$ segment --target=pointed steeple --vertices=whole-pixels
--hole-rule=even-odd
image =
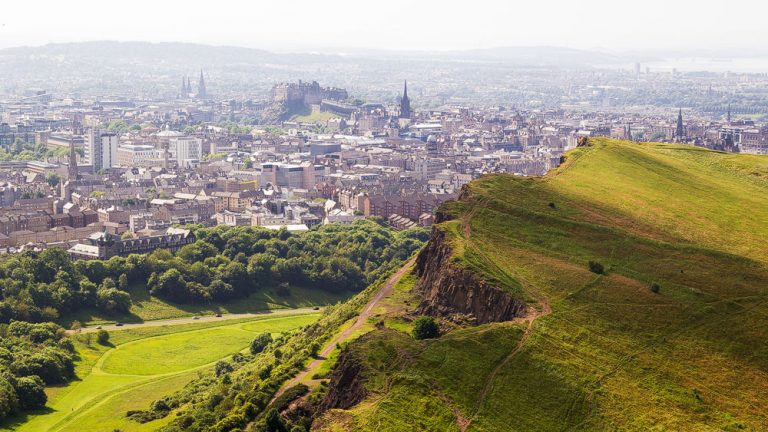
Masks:
[[[198,98],[202,99],[206,99],[207,98],[207,94],[205,82],[202,69],[201,68],[200,73],[198,88]]]
[[[70,138],[69,143],[68,180],[69,181],[73,181],[77,180],[78,174],[78,170],[76,153],[74,143],[72,138]]]
[[[677,120],[676,131],[676,135],[675,133],[676,138],[681,139],[683,138],[684,134],[684,129],[682,113],[682,109],[680,107]]]
[[[182,82],[181,86],[180,95],[181,98],[185,98],[188,96],[187,87],[187,82],[185,77],[182,77]]]
[[[731,105],[729,102],[727,110],[727,122],[730,126],[731,122]]]
[[[400,103],[400,118],[411,118],[411,112],[410,101],[407,92],[407,79],[404,83],[404,88],[402,97]]]

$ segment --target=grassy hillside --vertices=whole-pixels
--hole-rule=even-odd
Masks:
[[[393,326],[367,334],[348,348],[366,367],[368,397],[352,409],[328,411],[314,426],[321,430],[406,430],[413,423],[421,430],[533,431],[541,430],[768,430],[768,315],[768,157],[727,154],[678,145],[628,143],[596,138],[591,146],[570,151],[564,164],[541,179],[494,175],[471,183],[462,200],[442,208],[455,218],[438,226],[449,235],[455,265],[468,267],[506,291],[526,299],[532,307],[529,319],[454,329],[436,340],[416,341]],[[605,275],[589,271],[588,261],[603,263]],[[416,304],[403,302],[404,315]],[[386,321],[402,322],[402,318],[382,316]]]

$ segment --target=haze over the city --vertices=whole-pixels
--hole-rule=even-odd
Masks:
[[[403,50],[452,50],[515,46],[533,46],[546,45],[614,52],[637,51],[659,53],[702,55],[757,56],[766,53],[761,44],[768,36],[768,28],[762,20],[767,8],[761,1],[737,0],[728,3],[727,10],[738,14],[738,25],[724,18],[722,8],[709,8],[696,1],[677,1],[651,0],[641,3],[616,2],[607,0],[515,2],[480,0],[469,3],[459,2],[393,0],[382,4],[368,4],[351,0],[309,1],[275,1],[243,2],[230,0],[199,4],[176,1],[162,2],[143,0],[125,3],[79,0],[65,1],[8,2],[0,7],[0,48],[25,45],[100,40],[166,42],[175,41],[281,50],[378,49]]]
[[[459,0],[216,0],[1,0],[0,5],[0,431],[115,432],[518,432],[683,430],[768,431],[768,345],[768,48],[767,1]]]

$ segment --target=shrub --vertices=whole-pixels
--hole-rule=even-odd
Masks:
[[[415,320],[414,324],[413,333],[414,338],[419,340],[438,337],[440,333],[438,325],[434,318],[429,316],[421,316]]]
[[[107,345],[110,337],[108,332],[104,329],[100,329],[97,333],[97,342],[102,345]]]
[[[255,337],[250,346],[250,352],[253,354],[257,354],[262,352],[272,340],[271,334],[267,333],[261,333]]]
[[[289,388],[282,394],[276,398],[274,400],[271,405],[272,408],[278,410],[278,412],[282,411],[288,407],[291,402],[300,397],[305,395],[309,392],[309,388],[304,384],[298,384],[294,386]]]
[[[215,366],[215,372],[216,376],[220,376],[231,372],[234,370],[233,366],[229,363],[225,361],[218,361]]]
[[[276,409],[272,408],[266,413],[265,419],[266,429],[270,431],[281,432],[288,432],[288,427]]]
[[[604,266],[600,263],[596,261],[589,261],[588,265],[590,271],[596,274],[604,274]]]
[[[259,378],[263,380],[268,378],[271,374],[272,370],[272,365],[266,365],[259,370],[258,374]]]
[[[659,293],[661,288],[661,286],[657,283],[655,282],[651,284],[650,289],[653,293]]]

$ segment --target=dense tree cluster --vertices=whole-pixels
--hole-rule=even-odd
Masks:
[[[127,312],[131,305],[130,295],[118,288],[116,281],[122,273],[131,272],[134,268],[133,263],[142,257],[105,261],[73,262],[64,250],[57,248],[51,248],[39,253],[29,252],[5,257],[0,263],[0,322],[9,323],[12,319],[33,322],[54,321],[63,313],[74,311],[84,307],[100,308],[106,312]]]
[[[74,347],[71,341],[64,337],[63,329],[52,323],[42,323],[36,324],[14,321],[9,324],[0,324],[0,418],[25,410],[35,409],[44,406],[47,400],[44,390],[44,385],[64,383],[74,377]]]
[[[23,160],[42,160],[47,157],[56,155],[53,151],[48,148],[44,143],[28,143],[18,139],[12,144],[0,146],[0,161]],[[61,156],[61,152],[59,152],[58,156]]]
[[[325,226],[300,234],[250,227],[197,229],[197,242],[181,248],[174,256],[166,251],[156,251],[147,258],[143,272],[149,273],[147,287],[152,295],[179,303],[222,301],[243,297],[265,288],[285,286],[303,286],[333,292],[359,291],[390,267],[390,263],[399,262],[421,246],[428,235],[424,230],[394,232],[371,220],[359,222],[351,226]]]
[[[57,248],[8,256],[0,260],[0,322],[8,322],[12,319],[33,322],[54,321],[61,315],[83,308],[97,308],[107,313],[126,313],[131,307],[131,296],[126,290],[129,284],[144,284],[153,296],[179,303],[198,303],[229,300],[243,297],[265,288],[274,289],[284,295],[290,294],[289,286],[301,286],[335,292],[359,291],[413,253],[426,241],[428,234],[424,228],[395,232],[373,219],[359,221],[349,226],[328,225],[298,234],[252,227],[231,227],[199,228],[195,230],[198,240],[174,253],[161,248],[150,254],[115,257],[105,261],[72,261],[65,251]]]

